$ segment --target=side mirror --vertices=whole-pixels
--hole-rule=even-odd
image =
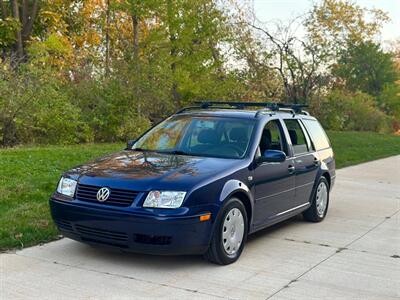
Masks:
[[[284,162],[286,159],[286,155],[283,151],[273,150],[266,150],[263,155],[258,158],[258,162],[260,163],[267,162]]]
[[[136,141],[137,140],[129,140],[127,143],[126,150],[131,150]]]

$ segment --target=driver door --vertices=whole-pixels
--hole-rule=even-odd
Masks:
[[[257,165],[254,171],[255,197],[254,222],[255,226],[259,226],[267,223],[284,212],[293,207],[295,198],[295,190],[294,163],[293,159],[286,159],[284,162],[278,163],[265,162]],[[281,124],[279,120],[271,120],[265,125],[257,152],[256,156],[261,154],[268,150],[279,150],[285,152],[288,158],[288,148]]]

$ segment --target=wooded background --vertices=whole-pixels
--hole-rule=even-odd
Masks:
[[[382,25],[390,20],[385,12],[377,9],[366,9],[346,0],[322,0],[311,6],[308,13],[285,23],[261,23],[255,18],[251,9],[239,1],[231,0],[80,0],[0,0],[0,145],[4,147],[20,144],[57,144],[122,141],[134,138],[149,126],[182,107],[198,100],[276,101],[308,104],[312,113],[318,117],[327,129],[396,132],[400,126],[400,41],[382,44],[379,38]],[[299,26],[304,26],[306,34],[300,38],[296,31]]]

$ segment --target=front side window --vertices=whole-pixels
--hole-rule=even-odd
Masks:
[[[143,136],[134,144],[133,148],[140,149],[144,151],[151,151],[192,155],[199,156],[206,156],[226,158],[242,158],[246,153],[255,124],[254,120],[212,117],[175,116],[164,121],[156,126]]]
[[[290,138],[293,148],[294,154],[296,155],[304,153],[306,153],[309,151],[309,147],[305,134],[302,129],[297,119],[285,119],[284,122],[286,125]]]
[[[274,121],[269,121],[264,128],[263,131],[259,147],[260,150],[260,154],[264,154],[266,150],[277,150],[285,152],[287,156],[287,149],[286,144],[284,140],[282,132],[281,127],[278,120],[272,120]]]

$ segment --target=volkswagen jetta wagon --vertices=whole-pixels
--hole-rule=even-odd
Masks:
[[[204,254],[209,261],[219,264],[229,264],[237,260],[242,252],[248,235],[266,227],[301,213],[306,221],[319,222],[325,218],[329,204],[329,193],[335,181],[335,161],[330,143],[319,122],[302,109],[302,105],[287,105],[272,103],[209,102],[183,109],[152,128],[135,141],[129,142],[126,149],[76,167],[63,174],[50,201],[51,214],[59,230],[64,236],[89,244],[111,246],[130,251],[154,254]]]

